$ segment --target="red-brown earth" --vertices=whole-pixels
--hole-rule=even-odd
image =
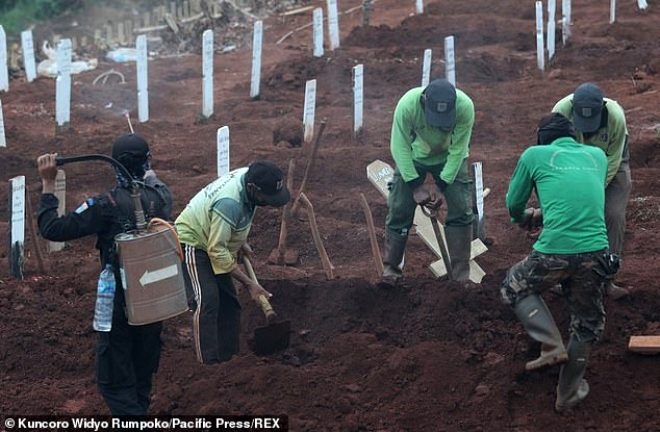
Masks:
[[[295,160],[294,185],[300,185],[310,149],[273,142],[273,132],[302,119],[305,80],[318,79],[316,118],[328,121],[305,192],[313,204],[325,247],[335,268],[334,280],[327,280],[305,216],[289,225],[289,246],[299,251],[299,261],[292,267],[269,265],[266,258],[278,242],[281,211],[260,208],[249,240],[256,253],[255,269],[281,317],[292,321],[292,345],[285,351],[264,358],[253,355],[247,342],[264,317],[243,292],[243,344],[240,355],[220,366],[202,366],[195,361],[189,314],[166,321],[162,361],[154,384],[152,414],[288,414],[292,431],[660,431],[660,357],[636,355],[626,350],[630,335],[660,335],[660,301],[658,294],[660,117],[658,98],[660,63],[660,15],[653,1],[647,11],[639,11],[635,1],[619,2],[616,22],[610,25],[608,1],[588,0],[573,3],[573,35],[568,47],[558,42],[556,57],[541,74],[536,65],[533,1],[428,1],[423,15],[415,15],[413,1],[381,0],[374,3],[370,26],[362,27],[360,8],[340,16],[341,48],[312,58],[311,29],[305,28],[276,43],[286,33],[311,21],[311,13],[266,18],[260,100],[249,99],[251,58],[250,44],[216,57],[215,118],[201,123],[201,53],[152,60],[149,65],[150,121],[137,124],[135,65],[101,62],[95,71],[74,75],[70,128],[57,131],[54,119],[55,86],[52,79],[12,79],[9,92],[2,95],[7,147],[0,149],[1,170],[5,182],[0,199],[8,202],[8,179],[25,174],[32,211],[38,202],[40,184],[34,162],[39,154],[55,151],[63,155],[107,152],[113,138],[128,129],[122,110],[130,110],[136,130],[151,142],[155,168],[173,190],[177,215],[190,198],[215,177],[215,139],[217,127],[228,125],[231,131],[231,167],[242,166],[257,158],[270,158],[286,169],[289,160]],[[633,189],[629,204],[624,263],[618,279],[633,292],[621,301],[606,300],[607,324],[603,339],[594,348],[587,373],[592,393],[571,416],[553,413],[557,369],[527,374],[522,365],[537,352],[508,306],[501,304],[498,288],[507,268],[527,254],[532,242],[508,220],[503,198],[518,155],[535,140],[535,123],[558,100],[584,81],[595,81],[625,108],[630,136]],[[390,291],[379,290],[359,194],[365,194],[373,212],[377,231],[382,238],[387,204],[366,178],[365,167],[376,158],[392,163],[388,145],[392,112],[399,96],[420,82],[423,49],[433,48],[433,76],[443,76],[442,42],[448,34],[456,37],[457,85],[473,98],[477,111],[469,161],[482,161],[486,185],[493,191],[486,200],[487,230],[494,243],[476,260],[487,273],[481,284],[465,290],[434,278],[427,267],[435,258],[419,237],[411,236],[406,259],[406,288]],[[36,239],[44,256],[45,274],[39,271],[34,239],[27,233],[24,281],[10,277],[6,249],[0,255],[0,414],[107,414],[94,382],[94,333],[91,328],[98,263],[93,238],[70,243],[64,251],[47,255],[43,239]],[[67,164],[67,209],[73,209],[86,197],[113,185],[112,170],[101,164]],[[363,63],[365,76],[364,131],[357,141],[352,136],[351,67]],[[545,296],[565,336],[569,322],[562,298]],[[126,74],[127,84],[92,85],[98,74],[112,68]],[[0,234],[6,239],[9,213],[0,208]],[[341,12],[360,6],[357,0],[340,1]]]

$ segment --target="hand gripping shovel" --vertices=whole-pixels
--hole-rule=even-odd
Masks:
[[[453,280],[451,263],[447,249],[444,240],[443,236],[441,234],[438,220],[437,216],[439,209],[439,205],[435,207],[428,207],[423,205],[419,207],[421,207],[422,211],[426,216],[430,218],[431,223],[445,267],[447,271],[447,276],[450,281]]]
[[[289,346],[290,336],[290,321],[275,322],[277,315],[267,298],[261,294],[258,299],[258,303],[266,318],[267,324],[265,327],[259,327],[255,329],[253,349],[256,355],[267,355],[285,349]],[[247,256],[243,257],[244,264],[250,278],[258,283],[254,270]]]

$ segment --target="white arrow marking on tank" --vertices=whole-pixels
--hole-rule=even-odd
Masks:
[[[139,281],[142,286],[172,277],[178,274],[178,270],[176,264],[174,264],[167,267],[150,272],[146,270],[139,280]]]

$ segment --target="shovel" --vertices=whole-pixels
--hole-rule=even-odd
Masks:
[[[253,351],[258,355],[267,355],[285,349],[289,346],[290,334],[290,321],[275,322],[277,315],[265,295],[259,295],[257,302],[266,318],[267,324],[265,327],[259,327],[255,329]],[[243,260],[249,277],[254,281],[258,283],[256,275],[249,259],[244,255]]]
[[[440,205],[433,207],[429,207],[422,205],[421,208],[423,213],[429,218],[441,253],[442,259],[445,265],[447,272],[447,276],[450,281],[453,280],[451,263],[447,249],[442,235],[441,234],[437,215],[439,210]]]

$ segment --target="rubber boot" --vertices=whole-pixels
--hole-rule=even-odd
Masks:
[[[611,281],[607,281],[606,284],[607,295],[613,299],[613,300],[617,300],[625,297],[631,294],[630,293],[629,289],[617,285]]]
[[[452,278],[456,281],[468,281],[470,274],[470,267],[469,263],[471,255],[472,225],[460,227],[449,226],[445,227],[445,234],[452,270]]]
[[[557,389],[557,396],[555,406],[556,411],[561,412],[572,408],[585,399],[589,392],[589,386],[587,382],[583,377],[586,369],[591,346],[591,342],[581,342],[572,334],[568,346],[568,362],[561,367]]]
[[[525,368],[528,371],[536,370],[544,367],[564,363],[569,359],[559,331],[553,317],[542,298],[534,294],[523,299],[515,305],[514,310],[529,336],[538,341],[542,344],[540,356],[537,359],[527,362]]]
[[[402,236],[386,231],[384,243],[383,260],[384,270],[380,281],[378,285],[382,288],[392,288],[397,286],[400,282],[403,276],[402,271],[402,263],[407,240],[407,236]]]

